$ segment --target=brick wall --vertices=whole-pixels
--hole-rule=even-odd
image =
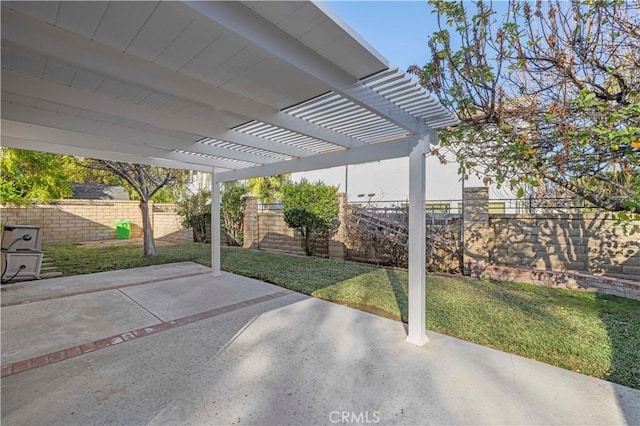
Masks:
[[[478,264],[486,264],[491,262],[490,255],[493,248],[493,234],[489,224],[488,199],[489,201],[488,188],[480,187],[482,188],[465,188],[463,195],[463,228],[464,232],[463,253],[463,272],[468,276],[471,272],[471,268]]]
[[[258,213],[258,233],[259,248],[264,250],[271,251],[288,253],[300,255],[305,255],[301,245],[302,239],[302,235],[287,226],[281,212],[262,211]],[[328,238],[314,237],[315,256],[328,257]]]
[[[56,202],[25,207],[12,207],[0,206],[1,223],[38,225],[42,227],[44,244],[60,243],[71,243],[116,239],[116,221],[123,219],[131,220],[131,238],[142,238],[142,219],[138,201],[100,200],[64,200]],[[177,242],[183,242],[192,241],[191,231],[183,229],[180,225],[180,221],[172,207],[166,205],[150,206],[150,210],[160,210],[153,212],[152,221],[154,228],[154,237]]]
[[[176,208],[174,204],[154,204],[152,209],[153,213],[152,219],[154,234],[154,238],[159,240],[178,243],[191,242],[193,241],[193,232],[191,228],[184,228],[181,224],[181,217],[175,213]]]
[[[476,266],[494,265],[542,270],[549,270],[565,272],[577,272],[640,281],[640,237],[636,235],[625,235],[624,228],[616,225],[612,213],[589,214],[484,214],[484,202],[488,203],[488,194],[476,190],[471,196],[475,198],[473,203],[467,203],[465,193],[465,238],[464,261],[466,273]]]
[[[253,197],[249,197],[245,205],[244,218],[244,248],[255,248],[263,250],[301,255],[305,255],[301,244],[302,240],[302,234],[288,227],[284,220],[282,212],[278,211],[259,210],[257,200]],[[315,246],[315,256],[328,257],[343,259],[345,254],[344,238],[345,234],[344,216],[346,211],[346,203],[344,196],[340,195],[340,210],[339,217],[340,225],[336,232],[330,236],[314,236]]]
[[[463,266],[466,274],[489,265],[540,271],[572,272],[630,280],[640,281],[640,237],[636,235],[626,235],[622,227],[615,225],[615,221],[611,214],[534,215],[528,214],[489,214],[488,203],[488,190],[484,188],[466,188],[464,196],[464,219]],[[286,226],[280,212],[259,211],[256,199],[250,198],[245,206],[244,227],[244,247],[298,254],[303,254],[300,242],[302,237]],[[343,197],[341,204],[340,218],[341,228],[330,238],[318,239],[317,255],[335,258],[345,258],[350,250],[349,243],[345,244],[346,204]],[[450,252],[439,246],[430,264],[434,270],[456,270],[459,260],[458,254],[457,227],[455,220],[449,228],[451,235],[443,238],[448,239]]]
[[[483,267],[478,267],[471,271],[471,275],[477,277],[516,282],[527,283],[544,286],[551,287],[571,289],[578,289],[587,291],[598,292],[640,300],[640,282],[624,279],[590,275],[572,272],[560,272],[530,269],[525,269],[503,266],[487,265]]]
[[[493,263],[550,270],[586,272],[620,278],[640,280],[640,239],[638,235],[625,235],[623,228],[615,224],[615,220],[611,214],[590,214],[588,215],[565,215],[543,216],[521,215],[497,215],[491,218],[490,225],[495,236],[495,244],[492,254]]]

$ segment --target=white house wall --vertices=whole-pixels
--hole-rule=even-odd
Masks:
[[[407,178],[409,171],[409,158],[394,159],[348,166],[348,200],[356,202],[369,200],[368,194],[376,194],[371,197],[371,201],[395,201],[409,199],[409,186]],[[428,156],[426,176],[427,183],[426,194],[427,201],[452,200],[460,200],[462,196],[462,184],[457,172],[459,164],[451,162],[443,166],[436,157]],[[345,167],[334,168],[293,174],[291,179],[298,181],[303,178],[312,181],[321,181],[327,184],[339,187],[340,191],[345,191]],[[497,190],[494,186],[490,186],[490,198],[495,199],[514,196],[509,195],[509,191]],[[463,184],[467,187],[484,186],[482,180],[472,176]],[[358,197],[359,194],[366,194],[365,197]]]

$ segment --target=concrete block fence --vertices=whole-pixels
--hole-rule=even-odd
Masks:
[[[245,205],[244,218],[244,248],[253,248],[269,251],[301,255],[305,255],[301,244],[303,236],[298,232],[288,227],[281,211],[259,210],[257,199],[253,197],[249,197]],[[312,237],[316,256],[345,259],[345,226],[346,204],[345,196],[340,194],[339,227],[332,235],[317,235]]]
[[[62,200],[60,201],[23,207],[14,207],[0,206],[0,216],[3,224],[14,224],[37,225],[42,228],[44,244],[65,243],[72,243],[107,240],[116,238],[116,221],[123,219],[131,220],[130,238],[142,238],[142,219],[138,201],[104,200]],[[192,233],[190,229],[185,229],[181,226],[179,217],[175,212],[175,206],[171,204],[158,204],[150,203],[151,219],[153,226],[155,238],[175,242],[185,242],[192,241]]]
[[[488,193],[485,188],[465,188],[464,219],[464,265],[466,274],[479,267],[483,268],[488,265],[509,267],[519,269],[565,272],[572,272],[640,282],[640,236],[627,234],[621,226],[617,225],[615,217],[610,213],[566,214],[488,214]]]
[[[441,270],[450,270],[449,260],[462,244],[463,262],[466,275],[471,274],[472,270],[489,265],[536,271],[570,272],[640,282],[640,236],[625,234],[623,228],[615,224],[615,218],[610,214],[499,214],[489,213],[489,198],[487,188],[465,188],[463,218],[464,242],[451,240],[451,257],[442,252],[438,257],[443,264],[433,266]],[[280,211],[259,210],[256,198],[250,198],[246,204],[244,218],[244,247],[296,254],[303,254],[300,244],[301,238],[285,224]],[[347,257],[350,247],[345,235],[347,208],[345,197],[341,196],[339,219],[342,226],[333,236],[316,239],[316,254],[321,256],[341,259]]]
[[[544,281],[545,285],[558,281],[559,285],[601,291],[636,298],[639,289],[626,282],[640,283],[640,236],[626,234],[621,226],[617,226],[612,214],[489,214],[489,198],[487,188],[466,188],[464,194],[463,227],[464,241],[451,241],[452,255],[462,249],[464,273],[520,281]],[[140,208],[137,201],[95,200],[65,200],[52,203],[19,208],[0,206],[2,223],[40,225],[43,229],[43,243],[48,244],[106,240],[116,238],[116,221],[128,218],[131,222],[131,238],[142,237]],[[244,214],[244,247],[302,255],[301,236],[285,224],[281,211],[259,210],[257,200],[251,196],[247,201]],[[192,229],[183,229],[173,204],[152,204],[152,222],[156,238],[179,243],[192,241]],[[332,235],[315,237],[316,256],[346,259],[350,250],[345,228],[348,209],[344,195],[340,199],[339,228]],[[448,270],[448,265],[444,263],[435,269]],[[440,253],[441,260],[449,258],[446,253]],[[598,278],[589,281],[586,276]]]
[[[572,272],[564,272],[530,269],[525,269],[501,266],[475,264],[470,276],[482,278],[524,283],[556,288],[575,289],[614,295],[640,300],[640,282],[603,276],[597,276]]]

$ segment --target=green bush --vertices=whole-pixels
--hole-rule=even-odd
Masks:
[[[210,202],[211,198],[211,191],[206,189],[200,189],[197,193],[186,196],[177,203],[176,213],[182,218],[182,226],[193,229],[194,237],[195,242],[206,242],[206,219],[209,214],[210,216],[211,208]]]
[[[309,183],[305,178],[298,183],[286,183],[282,188],[282,200],[284,219],[288,226],[299,231],[303,235],[302,247],[307,256],[312,256],[315,251],[310,237],[312,233],[327,233],[337,228],[337,222],[339,210],[339,204],[336,187],[329,186],[321,182]]]

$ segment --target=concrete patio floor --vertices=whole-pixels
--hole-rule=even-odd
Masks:
[[[403,324],[292,292],[262,282],[229,274],[214,279],[202,265],[183,263],[18,284],[2,292],[2,425],[79,424],[258,424],[262,425],[359,423],[408,424],[640,424],[640,391],[624,387],[431,332],[425,348],[406,344]]]

